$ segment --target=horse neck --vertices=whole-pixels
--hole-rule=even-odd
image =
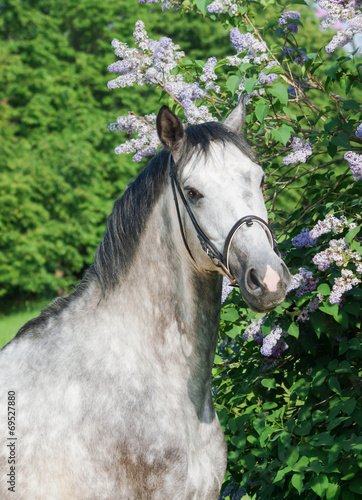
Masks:
[[[127,297],[127,303],[138,304],[136,316],[148,347],[156,352],[158,359],[167,358],[183,366],[182,371],[186,380],[188,394],[200,419],[209,419],[213,409],[210,392],[211,371],[215,354],[219,325],[221,290],[222,277],[217,273],[200,272],[192,261],[185,248],[182,238],[170,187],[167,187],[154,208],[149,218],[136,255],[126,277],[117,292],[117,297]]]

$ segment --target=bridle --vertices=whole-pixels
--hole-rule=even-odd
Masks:
[[[184,244],[191,258],[195,262],[194,258],[188,244],[183,226],[177,194],[177,192],[188,214],[197,234],[197,236],[203,249],[216,267],[220,268],[226,277],[230,280],[230,284],[235,287],[239,286],[230,269],[229,260],[229,253],[231,245],[236,233],[245,225],[250,228],[255,222],[262,226],[266,230],[272,246],[277,255],[280,256],[277,245],[276,236],[271,226],[261,218],[257,216],[251,215],[246,216],[238,220],[233,226],[226,237],[223,254],[216,248],[201,228],[198,223],[189,205],[178,180],[177,173],[177,167],[170,153],[168,161],[168,167],[171,180],[171,185],[177,213],[180,228]]]

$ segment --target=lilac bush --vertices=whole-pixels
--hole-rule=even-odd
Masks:
[[[141,20],[136,23],[133,48],[116,39],[112,44],[118,59],[108,69],[117,76],[107,84],[112,91],[129,86],[147,85],[160,90],[162,103],[167,103],[180,117],[185,125],[225,119],[243,94],[247,106],[247,120],[244,132],[267,175],[265,198],[287,264],[294,274],[284,304],[265,314],[255,313],[247,308],[237,290],[233,292],[226,279],[223,283],[220,337],[213,375],[213,396],[229,449],[228,469],[220,498],[321,498],[347,498],[361,494],[362,477],[359,465],[362,401],[357,389],[362,374],[358,362],[362,353],[360,338],[361,320],[361,236],[362,116],[357,90],[362,83],[358,69],[360,48],[349,54],[342,49],[361,29],[361,0],[321,0],[315,3],[320,20],[320,47],[311,49],[303,27],[312,20],[306,8],[294,3],[292,10],[276,1],[202,0],[175,1],[141,0],[141,3],[161,3],[162,10],[171,7],[187,16],[203,16],[203,22],[221,22],[225,29],[225,58],[206,53],[204,61],[188,59],[176,42],[165,35],[156,40],[149,37]],[[154,154],[159,146],[154,115],[137,116],[132,112],[119,118],[109,128],[126,134],[130,137],[116,148],[116,153],[132,153],[134,162]],[[335,35],[326,29],[334,29],[337,24],[338,31]],[[268,21],[261,22],[260,11]]]
[[[320,26],[322,29],[326,29],[340,23],[343,27],[332,39],[325,48],[326,51],[330,53],[335,51],[337,47],[342,47],[344,46],[353,40],[354,35],[362,32],[362,17],[361,10],[362,2],[359,0],[348,1],[342,0],[318,0],[318,4],[327,14],[325,18],[321,21]]]

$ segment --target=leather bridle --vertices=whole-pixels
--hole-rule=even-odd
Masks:
[[[201,245],[203,249],[215,266],[221,269],[225,276],[229,279],[232,286],[239,286],[230,269],[229,260],[229,253],[231,245],[235,235],[244,225],[250,227],[256,222],[266,229],[272,246],[277,255],[280,256],[277,245],[276,236],[271,226],[260,217],[253,215],[246,216],[238,220],[233,226],[229,232],[225,242],[223,254],[216,248],[201,228],[198,223],[189,205],[178,180],[177,173],[177,167],[170,153],[168,163],[169,173],[171,180],[171,185],[177,213],[180,228],[184,244],[191,258],[195,263],[195,260],[189,247],[184,230],[182,221],[177,194],[178,193],[194,227]]]

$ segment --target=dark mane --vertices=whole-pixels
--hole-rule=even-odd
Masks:
[[[114,204],[112,212],[108,218],[107,225],[103,239],[97,249],[94,263],[88,270],[83,279],[72,294],[64,298],[58,298],[40,313],[38,317],[31,320],[22,327],[15,338],[25,333],[32,331],[36,334],[32,327],[42,326],[49,318],[57,315],[71,303],[86,292],[91,282],[97,281],[100,285],[103,295],[113,289],[119,282],[120,276],[125,276],[132,263],[145,227],[153,207],[163,191],[168,180],[167,170],[169,154],[167,150],[163,149],[151,160],[138,176],[127,188],[122,196]],[[183,166],[197,150],[207,156],[210,145],[213,141],[219,141],[236,145],[247,156],[254,159],[253,152],[243,137],[239,136],[221,124],[213,121],[199,125],[191,125],[185,129],[186,139],[183,146],[179,168]]]
[[[167,179],[168,151],[162,150],[155,156],[127,188],[122,197],[117,200],[114,204],[112,212],[107,221],[107,227],[102,241],[97,250],[93,267],[103,291],[111,290],[118,282],[119,276],[126,275],[136,253],[139,242],[153,207],[163,190]]]
[[[185,129],[186,139],[181,152],[182,164],[180,164],[180,168],[187,163],[195,152],[196,147],[202,154],[207,155],[209,151],[209,147],[212,142],[217,141],[221,142],[224,144],[231,143],[238,147],[240,151],[250,158],[255,160],[255,156],[252,149],[243,136],[240,136],[222,124],[215,122],[209,122],[199,125],[191,125]]]

